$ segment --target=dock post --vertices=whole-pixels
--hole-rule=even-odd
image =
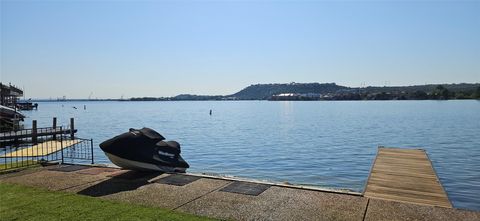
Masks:
[[[55,116],[53,119],[53,125],[52,125],[54,132],[53,136],[53,140],[56,140],[56,131],[57,123],[57,119]]]
[[[63,135],[64,137],[63,132],[61,135],[60,133],[60,137],[61,153],[61,164],[64,164],[64,155],[63,140]],[[61,132],[62,131],[62,127],[60,127]]]
[[[32,122],[32,142],[34,145],[37,144],[37,122],[38,121],[34,120]]]
[[[74,137],[74,127],[75,129],[74,124],[74,118],[70,118],[70,136],[73,141]]]
[[[93,147],[93,139],[90,139],[91,149],[91,158],[92,162],[91,160],[92,164],[94,164],[94,160]]]

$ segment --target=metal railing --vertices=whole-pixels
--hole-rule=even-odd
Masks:
[[[62,127],[46,128],[27,129],[2,133],[0,135],[0,171],[37,165],[43,163],[69,163],[74,164],[79,163],[84,164],[89,163],[94,164],[93,147],[93,140],[80,138],[73,136],[69,133],[65,134],[67,130]]]
[[[93,139],[86,139],[75,137],[74,140],[79,142],[65,148],[63,148],[63,141],[62,144],[61,159],[62,159],[61,163],[72,163],[72,164],[81,162],[82,163],[89,163],[94,164],[93,145]],[[69,136],[61,135],[62,139],[71,140]]]

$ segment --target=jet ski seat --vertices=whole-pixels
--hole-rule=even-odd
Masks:
[[[180,148],[180,144],[178,142],[174,141],[168,141],[166,142],[164,141],[160,141],[155,144],[161,150],[165,152],[168,152],[172,154],[179,155],[181,152]]]
[[[130,132],[136,135],[140,135],[136,133],[140,133],[142,134],[150,139],[155,140],[165,140],[165,139],[162,135],[155,131],[149,128],[143,128],[138,130],[133,128],[130,128],[129,131]]]

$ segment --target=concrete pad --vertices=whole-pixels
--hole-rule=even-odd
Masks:
[[[367,203],[367,199],[362,197],[347,195],[280,187],[274,186],[257,196],[254,196],[232,193],[217,191],[213,192],[202,197],[179,208],[178,210],[189,213],[223,219],[246,220],[362,220]]]
[[[365,219],[367,221],[386,220],[390,221],[399,220],[436,220],[443,221],[460,220],[467,221],[469,220],[476,221],[480,220],[480,212],[448,208],[429,206],[420,205],[374,199],[370,199],[370,200]]]
[[[140,187],[149,184],[149,180],[159,176],[161,173],[153,172],[155,173],[148,173],[132,171],[121,171],[123,172],[114,176],[107,175],[106,178],[98,181],[81,185],[68,189],[67,191],[89,196],[96,197],[100,197],[115,194],[122,192],[135,190]]]
[[[29,186],[38,187],[50,190],[63,190],[105,179],[106,179],[106,174],[89,175],[81,174],[77,172],[68,172],[54,171],[48,170],[59,166],[52,166],[39,169],[37,169],[32,172],[27,172],[14,176],[10,176],[2,178],[0,182],[12,183],[24,185]]]
[[[172,175],[159,179],[155,181],[156,183],[172,185],[181,186],[183,186],[193,182],[201,178],[202,177],[194,176],[179,174],[172,174]]]
[[[142,179],[135,179],[131,180],[120,178],[112,177],[111,174],[113,173],[109,173],[106,177],[107,178],[96,181],[80,185],[70,188],[64,190],[64,191],[84,195],[95,197],[103,197],[107,195],[114,194],[121,192],[135,190],[142,186],[149,184],[151,179],[155,179],[158,177],[168,176],[168,174],[163,174],[159,175],[153,174],[151,176],[147,176]],[[126,171],[121,171],[123,172],[119,174],[122,174]]]
[[[108,177],[109,177],[120,180],[147,180],[158,176],[159,175],[163,174],[163,172],[153,171],[138,171],[124,170],[120,170],[120,171],[109,174]]]
[[[138,188],[127,191],[118,192],[113,194],[105,195],[104,198],[126,202],[150,206],[173,209],[198,198],[208,193],[218,189],[230,183],[229,181],[213,179],[202,178],[191,183],[182,186],[178,186],[165,184],[153,183],[146,185],[139,186]]]
[[[78,172],[76,172],[80,174],[91,175],[97,175],[103,173],[108,173],[110,174],[106,176],[109,176],[111,174],[113,174],[115,172],[121,171],[121,170],[116,168],[100,167],[94,167],[92,168],[86,169]]]
[[[271,185],[255,183],[242,181],[235,181],[218,191],[220,191],[234,193],[246,195],[258,196],[266,190],[271,187]]]
[[[1,180],[6,178],[18,176],[29,174],[44,170],[47,168],[51,167],[52,166],[45,167],[37,166],[39,167],[25,168],[19,168],[16,170],[5,172],[0,173],[0,183],[1,181]],[[57,166],[56,164],[55,166]]]
[[[48,170],[54,171],[67,172],[71,172],[83,170],[91,169],[91,167],[83,165],[63,165],[58,167],[50,169]]]
[[[210,178],[201,178],[183,186],[179,186],[157,183],[159,179],[170,176],[170,174],[144,173],[108,168],[102,168],[94,167],[82,170],[70,172],[50,171],[56,166],[49,166],[24,170],[19,172],[0,175],[0,182],[13,183],[44,188],[51,190],[61,190],[91,196],[137,204],[173,209],[193,214],[223,219],[246,220],[362,220],[365,214],[365,220],[480,220],[480,212],[419,205],[365,198],[360,196],[307,190],[285,187],[273,186],[256,196],[219,191],[233,181]]]

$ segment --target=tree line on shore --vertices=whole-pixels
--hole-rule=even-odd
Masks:
[[[392,91],[388,92],[384,91],[381,92],[371,91],[363,89],[359,89],[358,92],[354,92],[342,93],[334,94],[330,97],[325,98],[324,100],[440,100],[463,99],[480,99],[480,86],[473,90],[458,90],[456,91],[447,89],[447,88],[441,85],[437,85],[434,90],[428,91],[421,90],[411,91]]]
[[[145,97],[131,98],[130,101],[171,101],[194,100],[425,100],[429,99],[434,100],[465,99],[480,99],[480,83],[470,84],[465,83],[459,84],[416,85],[412,86],[384,87],[368,87],[356,88],[341,86],[334,83],[291,83],[287,84],[259,84],[251,85],[234,94],[228,95],[197,95],[183,94],[172,97]],[[277,95],[287,94],[290,96],[279,96]]]

